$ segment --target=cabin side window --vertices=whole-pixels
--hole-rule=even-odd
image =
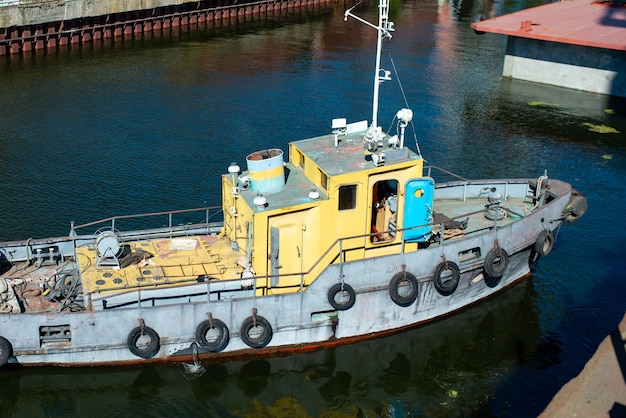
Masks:
[[[298,167],[302,167],[303,156],[302,155],[299,151],[296,150],[292,153],[293,157],[293,164]]]
[[[320,186],[325,190],[329,189],[328,188],[328,177],[323,171],[319,170],[320,176]]]
[[[345,186],[340,186],[339,188],[338,199],[339,203],[338,210],[346,210],[355,209],[356,207],[357,185],[347,185]]]
[[[390,242],[395,239],[397,226],[398,194],[398,180],[383,180],[375,183],[372,192],[372,223],[370,239],[372,243],[379,243]]]

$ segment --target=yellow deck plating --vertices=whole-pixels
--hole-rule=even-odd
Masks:
[[[196,281],[200,277],[209,277],[213,279],[234,279],[239,277],[240,268],[237,263],[240,254],[232,248],[230,242],[224,236],[194,236],[192,237],[138,241],[126,243],[130,249],[130,254],[146,252],[153,256],[141,257],[133,263],[125,267],[97,266],[96,249],[91,246],[80,247],[76,249],[80,266],[83,288],[86,293],[100,293],[140,287],[172,286]]]

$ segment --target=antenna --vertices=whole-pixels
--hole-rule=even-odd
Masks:
[[[365,138],[368,145],[368,150],[374,151],[379,147],[382,140],[382,133],[378,126],[378,116],[379,84],[386,80],[390,80],[390,72],[380,68],[382,41],[383,36],[388,39],[392,38],[391,32],[394,31],[393,23],[388,20],[389,0],[379,0],[379,21],[377,26],[353,14],[352,11],[360,2],[348,10],[344,13],[344,22],[350,17],[377,30],[378,34],[377,39],[377,46],[373,96],[372,123]]]

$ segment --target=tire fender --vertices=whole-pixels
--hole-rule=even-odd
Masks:
[[[453,262],[445,260],[438,264],[434,271],[433,278],[434,285],[439,293],[444,296],[449,296],[455,291],[459,283],[460,277],[460,268]]]
[[[211,352],[220,352],[226,348],[229,343],[229,330],[225,323],[219,319],[211,318],[211,319],[201,322],[196,329],[196,339],[199,345]],[[216,336],[207,338],[207,335],[209,331],[217,332]]]
[[[263,316],[254,315],[245,319],[242,324],[240,330],[240,336],[243,342],[250,347],[256,349],[265,347],[271,341],[273,334],[271,324]]]
[[[2,367],[7,364],[9,358],[12,356],[13,352],[11,343],[5,338],[0,336],[0,367]]]
[[[509,259],[508,254],[505,250],[498,246],[497,246],[488,252],[485,258],[484,267],[485,272],[489,277],[494,279],[502,277],[508,267],[508,263]]]
[[[339,310],[348,310],[354,305],[356,297],[354,289],[350,285],[346,283],[337,283],[330,287],[328,294],[328,300],[330,304],[334,309]],[[348,297],[344,300],[337,300],[336,296],[341,293],[343,297]]]
[[[408,272],[403,271],[395,274],[392,278],[389,285],[389,293],[392,300],[398,305],[402,307],[407,307],[413,304],[413,302],[417,299],[419,291],[419,285],[415,276]],[[406,294],[400,294],[401,287],[409,287],[410,291]]]
[[[535,243],[534,248],[537,253],[541,256],[545,256],[549,254],[553,248],[555,239],[554,235],[551,231],[547,230],[543,230],[539,235]]]
[[[153,358],[158,353],[160,346],[159,335],[155,330],[147,326],[138,326],[130,332],[127,338],[127,345],[129,350],[135,355],[142,358],[147,359]],[[145,335],[150,341],[146,344],[138,345],[139,341]]]

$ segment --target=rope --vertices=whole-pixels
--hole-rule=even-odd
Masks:
[[[396,67],[393,58],[389,56],[399,87],[405,103],[406,108],[411,108],[408,103],[408,101],[402,84]],[[412,122],[411,125],[414,137],[415,145],[419,156],[420,155],[421,157],[421,151],[418,143],[417,136],[415,129],[415,126]]]

